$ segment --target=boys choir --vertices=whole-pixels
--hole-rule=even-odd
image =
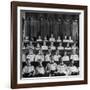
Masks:
[[[23,40],[22,49],[22,77],[41,77],[58,76],[64,76],[75,75],[79,75],[79,57],[78,50],[79,52],[78,48],[80,47],[77,46],[77,42],[73,41],[71,36],[70,35],[68,39],[66,35],[62,41],[59,35],[57,39],[57,41],[54,37],[52,33],[51,36],[48,40],[46,36],[45,36],[43,40],[40,35],[36,41],[30,41],[28,37],[27,37]]]

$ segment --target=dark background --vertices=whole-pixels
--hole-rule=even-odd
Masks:
[[[74,41],[78,41],[79,39],[78,40],[79,36],[79,13],[73,13],[57,12],[51,12],[35,11],[26,11],[28,10],[24,11],[22,9],[21,14],[21,19],[22,29],[23,33],[22,31],[23,39],[26,36],[28,36],[31,41],[31,38],[35,38],[33,39],[36,40],[40,34],[43,40],[44,36],[47,36],[48,40],[50,38],[51,34],[52,32],[54,36],[57,40],[57,38],[60,34],[61,38],[62,39],[63,39],[65,35],[70,36],[72,36],[72,38]],[[76,19],[77,21],[77,23],[73,23],[75,22]]]

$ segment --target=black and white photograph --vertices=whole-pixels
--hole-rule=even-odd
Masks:
[[[11,55],[12,62],[11,67],[11,87],[14,88],[21,88],[34,87],[55,86],[85,84],[87,83],[87,6],[59,4],[49,4],[41,3],[21,2],[12,2],[11,7],[12,7],[12,11],[11,18],[12,16],[11,26],[12,30],[11,31],[12,40],[11,44],[12,48]]]
[[[73,76],[79,76],[80,74],[80,67],[79,62],[80,64],[79,53],[80,49],[79,48],[79,17],[80,13],[64,12],[45,11],[41,11],[25,10],[21,10],[20,13],[20,17],[21,21],[20,26],[21,34],[20,39],[21,37],[21,69],[20,74],[21,72],[21,78],[29,78],[44,77],[48,77]]]

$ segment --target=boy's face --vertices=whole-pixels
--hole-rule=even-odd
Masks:
[[[37,43],[37,47],[40,47],[39,43],[38,45]]]
[[[29,50],[29,53],[32,54],[33,54],[33,50]]]
[[[51,60],[53,63],[54,59],[53,57],[55,56],[51,55]]]
[[[71,36],[70,35],[69,40],[71,40]]]
[[[69,47],[69,43],[68,42],[67,47]]]
[[[27,40],[30,38],[26,37],[26,41]]]
[[[47,37],[45,35],[44,39],[47,40]]]
[[[61,46],[62,46],[62,43],[58,44]]]
[[[31,64],[29,61],[28,59],[26,63],[27,63],[27,66],[30,66]]]
[[[59,41],[60,40],[60,36],[58,36]]]
[[[39,39],[41,39],[41,36],[39,36]]]
[[[59,21],[61,21],[60,17],[58,20]]]
[[[51,59],[51,63],[54,63],[54,61],[55,60]]]
[[[75,48],[76,44],[75,42],[73,46],[74,46]]]
[[[56,55],[60,54],[59,53],[59,51],[56,51]]]
[[[67,52],[65,52],[64,54],[66,57],[67,53]]]
[[[53,46],[53,42],[51,42],[51,46]]]
[[[60,64],[62,64],[60,65],[64,64],[62,60]]]
[[[74,64],[74,62],[72,60],[70,66],[73,66]]]
[[[40,56],[42,53],[42,51],[40,49],[39,52]]]
[[[39,66],[42,67],[42,63],[40,62]]]
[[[73,50],[73,54],[76,54],[76,50]]]
[[[65,36],[65,39],[67,39],[67,36]]]
[[[46,42],[45,42],[42,44],[46,46]]]
[[[53,34],[51,34],[51,37],[53,37]]]

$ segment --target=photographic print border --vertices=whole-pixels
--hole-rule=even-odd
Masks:
[[[25,2],[17,2],[13,1],[12,3],[11,1],[11,88],[23,88],[38,87],[53,86],[58,86],[71,85],[86,84],[87,84],[87,72],[88,74],[87,69],[87,6],[78,5],[74,5],[58,4],[43,3],[39,3]],[[18,33],[17,28],[17,7],[29,7],[42,8],[46,8],[61,9],[70,9],[75,10],[73,9],[82,10],[84,11],[84,72],[85,70],[84,75],[84,80],[71,81],[55,82],[48,82],[38,83],[18,84],[17,81],[17,31]]]

